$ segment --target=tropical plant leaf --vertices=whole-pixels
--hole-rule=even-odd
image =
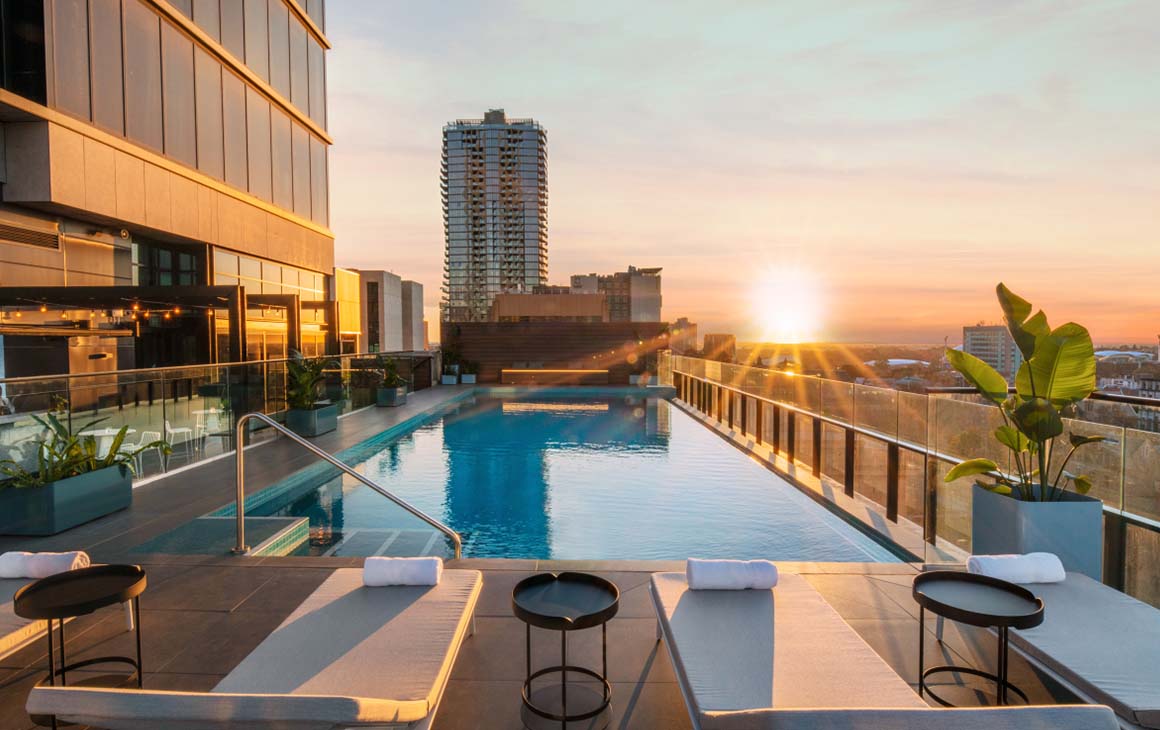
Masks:
[[[1016,379],[1016,390],[1023,399],[1045,398],[1058,408],[1083,400],[1096,389],[1096,364],[1093,345],[1088,329],[1074,323],[1067,323],[1044,335],[1037,337],[1034,354],[1020,366]]]
[[[984,458],[974,458],[959,463],[948,472],[944,479],[945,482],[951,482],[964,477],[988,473],[998,471],[998,466],[994,461]]]
[[[989,491],[998,494],[1008,496],[1013,493],[1012,487],[1004,483],[986,484],[980,482],[978,485]]]
[[[1030,440],[1043,443],[1063,433],[1063,422],[1058,412],[1046,398],[1033,398],[1025,401],[1013,411],[1012,418],[1017,428]]]
[[[982,360],[964,351],[947,348],[946,356],[951,365],[982,395],[995,404],[1001,404],[1008,398],[1008,383],[998,371]]]
[[[1030,440],[1016,428],[1009,425],[1002,425],[997,428],[994,433],[995,439],[1016,453],[1020,453],[1029,449]]]
[[[1013,321],[1022,324],[1032,312],[1032,303],[1015,294],[1001,282],[996,286],[996,294],[1005,317],[1009,323]]]
[[[1072,482],[1076,492],[1082,495],[1085,495],[1089,493],[1093,486],[1092,479],[1086,475],[1072,477]]]
[[[1074,433],[1069,433],[1069,441],[1072,446],[1077,448],[1083,445],[1093,443],[1098,443],[1108,441],[1108,437],[1098,435],[1094,436],[1086,436]]]

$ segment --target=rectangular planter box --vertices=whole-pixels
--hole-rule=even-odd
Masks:
[[[448,374],[442,374],[441,385],[454,385],[458,384],[458,375]]]
[[[302,436],[309,438],[333,431],[337,429],[338,405],[333,404],[309,410],[291,409],[286,412],[286,426],[292,431]]]
[[[127,468],[115,466],[53,482],[44,486],[18,489],[6,488],[0,491],[0,534],[13,535],[53,535],[130,506],[132,499],[131,474]]]
[[[407,395],[407,390],[405,386],[394,388],[378,388],[376,391],[376,405],[382,407],[390,407],[402,405],[406,403]]]
[[[460,380],[462,384],[476,384],[476,374],[467,374],[465,373],[460,376]]]
[[[972,494],[972,552],[976,554],[1019,554],[1033,552],[1049,552],[1058,555],[1066,570],[1083,573],[1097,580],[1102,579],[1103,537],[1103,514],[1102,501],[1068,491],[1059,502],[1028,502],[997,494],[975,485]]]

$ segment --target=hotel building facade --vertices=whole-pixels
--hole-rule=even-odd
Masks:
[[[546,284],[548,273],[546,151],[546,131],[532,119],[508,119],[502,109],[488,111],[482,119],[461,119],[444,126],[441,181],[445,231],[445,259],[441,319],[445,322],[487,322],[491,301],[500,293],[531,293],[536,286]]]
[[[328,165],[325,10],[322,0],[3,0],[0,4],[0,125],[3,134],[0,209],[0,330],[8,376],[26,375],[15,352],[115,340],[118,368],[248,360],[285,356],[292,347],[311,354],[338,350],[338,332],[358,331],[358,322],[338,323],[334,276],[334,238],[329,228]]]

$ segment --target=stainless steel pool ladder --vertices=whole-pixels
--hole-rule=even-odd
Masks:
[[[237,543],[232,552],[236,554],[246,554],[250,549],[245,540],[244,511],[245,498],[244,479],[244,439],[248,422],[252,420],[260,421],[328,463],[396,504],[414,516],[425,522],[448,537],[454,545],[454,558],[461,558],[462,540],[459,534],[443,523],[402,499],[295,433],[265,414],[257,412],[252,412],[239,417],[235,430],[236,474],[236,517]]]

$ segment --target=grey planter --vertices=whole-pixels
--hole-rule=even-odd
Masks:
[[[1054,553],[1060,558],[1066,570],[1083,573],[1097,580],[1102,580],[1103,536],[1103,512],[1102,501],[1068,491],[1059,502],[1027,502],[996,494],[975,484],[973,488],[972,511],[972,552],[976,554],[997,554],[1043,552]]]
[[[462,384],[476,384],[476,374],[471,374],[465,373],[460,376]]]
[[[49,483],[42,487],[0,489],[0,534],[13,535],[53,535],[130,506],[132,499],[131,473],[126,467],[115,466]]]
[[[442,375],[441,384],[444,385],[454,385],[458,384],[458,376],[454,374],[445,373]]]
[[[285,421],[287,428],[299,435],[310,438],[336,430],[337,426],[338,408],[336,404],[328,405],[308,410],[298,409],[291,409],[287,411]]]
[[[405,386],[401,386],[394,388],[388,388],[382,387],[377,389],[376,394],[376,405],[382,407],[392,407],[402,405],[406,403],[407,395],[407,390]]]

